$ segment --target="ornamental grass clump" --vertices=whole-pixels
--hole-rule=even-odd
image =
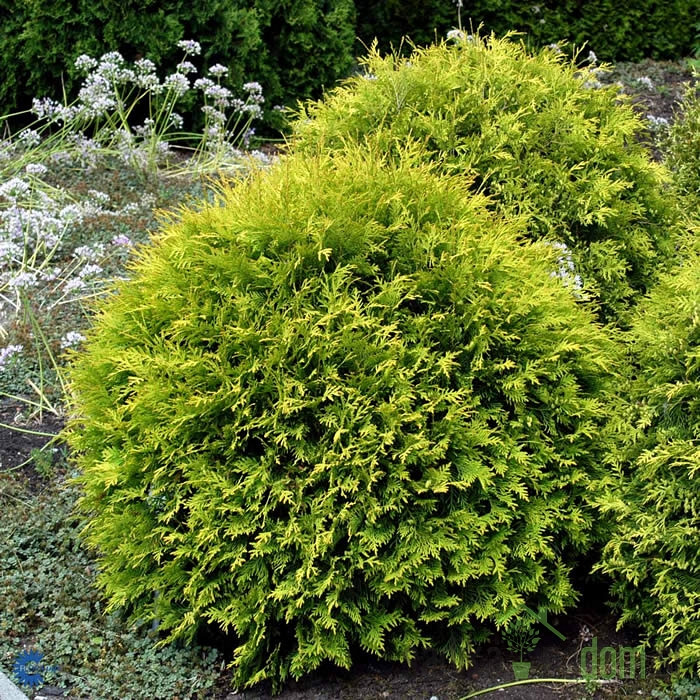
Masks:
[[[593,54],[579,67],[555,46],[532,54],[513,40],[467,36],[455,29],[453,42],[417,49],[407,58],[398,54],[382,57],[375,49],[361,62],[364,72],[349,79],[321,101],[302,107],[294,126],[294,147],[307,153],[326,148],[341,149],[354,142],[373,141],[392,152],[410,139],[425,143],[427,155],[445,172],[465,174],[474,190],[491,195],[493,208],[503,214],[528,216],[528,235],[535,239],[545,239],[568,246],[585,293],[598,304],[600,318],[624,325],[629,307],[651,285],[674,251],[674,235],[679,226],[677,207],[667,191],[668,174],[637,141],[645,127],[614,86],[602,87]]]
[[[611,492],[607,507],[616,519],[613,535],[605,549],[601,569],[612,576],[614,593],[621,615],[620,623],[631,623],[643,629],[651,646],[657,651],[661,662],[672,662],[681,673],[700,674],[700,250],[695,242],[696,251],[686,251],[682,266],[667,275],[640,306],[632,332],[632,356],[638,373],[630,397],[639,429],[630,449],[632,471],[622,490]]]
[[[556,274],[558,255],[549,245],[520,241],[521,225],[496,218],[462,178],[441,176],[414,154],[404,154],[398,163],[352,148],[347,154],[287,158],[224,191],[220,205],[183,213],[141,250],[129,279],[104,301],[71,372],[74,417],[67,435],[79,467],[85,535],[101,556],[100,581],[113,606],[127,606],[140,621],[158,620],[169,638],[190,637],[207,623],[232,633],[234,681],[237,687],[301,676],[327,661],[347,668],[359,647],[381,658],[410,661],[418,649],[431,645],[460,667],[468,666],[474,646],[519,613],[524,602],[558,612],[577,599],[569,570],[600,534],[587,502],[605,470],[608,381],[617,363],[614,343]]]

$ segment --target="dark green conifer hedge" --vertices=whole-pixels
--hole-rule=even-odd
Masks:
[[[276,683],[313,670],[326,660],[347,668],[357,646],[383,659],[410,660],[419,648],[430,645],[459,666],[468,666],[474,646],[519,612],[523,603],[559,612],[577,599],[569,570],[603,533],[588,504],[606,473],[609,381],[617,363],[616,346],[557,275],[558,253],[546,244],[521,241],[521,226],[495,217],[463,176],[438,176],[423,158],[407,152],[397,161],[359,149],[344,154],[290,157],[226,190],[222,205],[181,213],[140,254],[129,279],[103,302],[85,347],[72,366],[73,417],[68,436],[77,458],[84,495],[81,504],[88,540],[101,554],[100,581],[113,606],[127,606],[139,620],[158,620],[171,637],[189,637],[206,622],[232,632],[237,642],[233,665],[239,688],[269,677]]]
[[[676,59],[691,55],[696,39],[698,16],[696,0],[633,0],[623,3],[613,0],[538,0],[532,3],[516,0],[460,0],[463,26],[475,28],[483,23],[484,30],[501,36],[513,30],[527,33],[530,45],[542,47],[554,42],[567,41],[581,46],[585,43],[604,61],[639,61],[644,58]],[[367,46],[377,37],[382,48],[398,47],[405,36],[422,45],[433,43],[457,25],[457,0],[387,0],[383,2],[355,0],[357,12],[357,34]]]
[[[364,73],[351,78],[320,101],[304,107],[293,125],[295,149],[308,153],[370,141],[393,153],[408,140],[419,141],[444,173],[461,172],[472,184],[472,189],[491,195],[493,208],[507,216],[526,216],[529,236],[536,239],[545,239],[560,247],[563,266],[572,269],[574,283],[580,282],[600,308],[600,318],[625,325],[628,310],[636,298],[648,290],[673,255],[680,226],[678,208],[668,190],[669,175],[637,141],[644,126],[614,87],[601,87],[594,67],[581,68],[551,48],[532,55],[522,44],[510,40],[475,36],[414,51],[408,58],[397,54],[383,57],[374,50],[363,63]]]
[[[0,46],[4,49],[0,53],[0,105],[3,115],[29,105],[32,97],[50,96],[61,99],[63,87],[71,100],[81,75],[74,68],[74,60],[83,53],[97,57],[108,51],[118,50],[129,60],[141,57],[151,58],[163,72],[172,72],[183,55],[175,46],[180,39],[197,40],[202,46],[201,62],[205,68],[217,62],[229,67],[231,84],[235,87],[248,80],[262,83],[268,106],[294,104],[297,100],[319,95],[324,86],[330,86],[347,74],[353,62],[354,30],[354,0],[297,0],[281,3],[270,0],[159,0],[104,0],[78,0],[68,3],[63,0],[0,0]]]

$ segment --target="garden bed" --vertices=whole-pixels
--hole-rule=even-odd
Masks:
[[[0,517],[4,561],[26,582],[27,598],[15,590],[14,599],[23,599],[27,607],[37,602],[38,611],[23,609],[17,616],[23,633],[17,637],[8,629],[9,637],[0,643],[0,668],[11,673],[16,655],[24,648],[40,649],[47,665],[57,665],[91,685],[91,675],[105,677],[105,692],[116,694],[65,693],[69,698],[130,697],[154,698],[199,697],[163,671],[164,678],[157,679],[157,655],[143,654],[136,659],[132,646],[140,635],[119,631],[119,624],[95,609],[98,597],[91,591],[82,602],[73,597],[90,586],[96,571],[91,556],[56,547],[56,541],[74,541],[75,535],[67,518],[74,495],[65,493],[71,470],[58,452],[49,470],[31,458],[31,451],[42,446],[49,438],[0,429],[0,500],[19,516],[15,521],[18,531],[11,533],[6,511]],[[200,695],[213,700],[264,700],[276,697],[282,700],[356,700],[381,697],[390,700],[458,700],[477,690],[514,682],[512,662],[517,659],[498,635],[475,655],[473,666],[462,672],[430,653],[421,654],[411,666],[385,662],[360,655],[350,671],[327,667],[298,682],[291,682],[279,696],[272,695],[267,687],[234,693],[230,686],[230,676],[221,663],[231,651],[221,642],[221,653],[212,652],[209,663],[201,662],[202,648],[195,666],[180,668],[181,677],[205,678],[210,687]],[[581,679],[581,652],[596,640],[598,654],[605,646],[617,650],[636,646],[633,633],[615,630],[615,617],[600,604],[606,593],[591,584],[577,609],[563,616],[549,616],[548,623],[567,638],[564,642],[543,627],[540,642],[527,658],[531,663],[530,678]],[[646,677],[620,678],[609,666],[605,673],[615,677],[597,685],[549,683],[515,686],[498,691],[499,697],[538,700],[569,698],[615,699],[634,696],[650,697],[651,689],[668,680],[666,675],[653,672],[653,657],[646,655]],[[33,535],[35,552],[43,552],[46,561],[25,560],[17,549],[18,560],[12,561],[12,541],[22,542],[20,533]],[[21,428],[55,432],[62,421],[48,417],[40,424],[23,424]],[[55,588],[64,588],[63,609],[40,609],[59,592]],[[0,418],[4,423],[16,416],[16,407],[5,407]],[[60,692],[62,683],[53,676],[46,677],[51,692]],[[60,576],[52,572],[50,558],[57,558],[64,569]],[[48,520],[55,526],[35,531],[32,525]],[[158,695],[158,688],[167,689],[170,694]],[[142,686],[144,695],[131,695]],[[94,618],[85,621],[86,609]],[[180,664],[189,658],[183,653]]]
[[[230,650],[225,641],[202,638],[194,651],[174,646],[158,653],[149,651],[153,639],[148,630],[129,631],[121,617],[105,613],[94,586],[95,562],[78,544],[76,528],[69,516],[77,495],[70,485],[71,467],[60,443],[41,451],[63,424],[60,404],[54,413],[45,410],[41,420],[27,418],[26,405],[6,400],[0,404],[0,423],[10,427],[0,427],[0,573],[0,668],[10,674],[17,656],[25,647],[41,650],[47,665],[58,667],[45,675],[47,684],[75,689],[65,697],[181,698],[198,697],[256,700],[272,697],[266,688],[232,694],[226,663]],[[410,667],[359,657],[350,672],[328,667],[299,682],[291,682],[279,697],[285,700],[305,700],[375,698],[456,700],[483,688],[513,682],[513,654],[498,637],[479,651],[470,670],[462,672],[426,652]],[[598,649],[636,646],[633,632],[615,630],[616,617],[599,603],[608,596],[591,581],[577,609],[547,622],[567,638],[563,642],[547,629],[528,659],[532,662],[530,678],[581,678],[580,653],[596,637]],[[691,74],[686,64],[646,61],[640,64],[620,64],[603,80],[621,83],[650,125],[649,140],[654,148],[674,114],[674,106]],[[668,680],[666,676],[652,673],[653,658],[646,656],[646,678],[613,678],[595,686],[539,683],[502,689],[500,698],[596,698],[651,697],[651,689]],[[158,188],[160,207],[192,190],[172,184]],[[144,217],[127,225],[145,241],[155,220]],[[108,191],[110,178],[104,173],[99,188]],[[94,221],[90,230],[104,229],[104,221]],[[119,235],[122,229],[117,226],[110,234]],[[115,175],[114,186],[123,185]],[[68,329],[70,319],[61,319]],[[218,651],[210,646],[218,641]]]

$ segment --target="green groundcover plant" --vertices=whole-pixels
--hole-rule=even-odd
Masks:
[[[674,239],[678,226],[678,210],[667,190],[668,175],[663,167],[653,162],[645,148],[636,142],[644,125],[613,87],[602,87],[592,56],[584,68],[569,60],[555,46],[533,55],[521,44],[508,39],[484,38],[456,32],[454,42],[416,50],[407,58],[397,54],[383,57],[375,50],[363,61],[364,74],[353,77],[320,101],[303,107],[293,126],[295,147],[308,154],[323,148],[341,149],[352,143],[370,140],[392,153],[410,138],[422,143],[443,172],[460,172],[470,179],[473,188],[491,195],[493,207],[501,213],[528,217],[528,235],[563,245],[562,254],[575,268],[578,282],[599,305],[602,318],[624,324],[627,311],[634,299],[647,290],[674,251]]]
[[[663,660],[677,663],[680,672],[700,674],[700,252],[696,241],[694,251],[687,251],[683,265],[667,276],[641,305],[631,333],[631,349],[638,376],[632,385],[631,400],[638,428],[631,446],[632,472],[621,491],[613,491],[606,507],[617,519],[613,535],[605,550],[601,569],[613,577],[613,591],[622,614],[620,622],[640,625]]]
[[[113,608],[125,606],[141,621],[158,620],[169,638],[190,637],[206,622],[230,632],[235,640],[234,681],[237,686],[301,676],[327,661],[349,668],[354,647],[380,657],[410,661],[417,649],[430,645],[461,667],[468,665],[474,646],[518,613],[524,601],[557,612],[577,599],[569,569],[601,534],[587,503],[606,474],[608,383],[615,370],[618,346],[575,299],[575,288],[557,274],[558,252],[544,243],[521,242],[521,225],[496,218],[462,178],[442,176],[410,152],[397,162],[359,149],[343,154],[289,157],[223,192],[222,205],[181,212],[141,251],[130,274],[100,306],[94,325],[70,372],[74,414],[67,437],[77,457],[86,539],[100,554],[100,580]]]
[[[106,614],[100,591],[93,584],[96,566],[81,545],[78,526],[73,510],[78,493],[74,487],[66,487],[62,475],[64,463],[50,447],[33,455],[38,470],[40,458],[46,468],[32,493],[11,471],[0,471],[0,670],[20,685],[22,680],[13,674],[18,656],[22,651],[37,650],[43,655],[43,683],[67,689],[67,698],[173,699],[192,700],[210,697],[226,664],[215,650],[177,643],[155,648],[153,634],[148,627],[130,628],[118,613]],[[23,689],[31,699],[35,690],[24,685]]]

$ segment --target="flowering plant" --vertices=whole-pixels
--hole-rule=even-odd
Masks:
[[[145,57],[129,64],[117,51],[104,54],[99,60],[82,54],[75,65],[85,76],[76,100],[66,105],[47,98],[33,100],[34,123],[0,141],[0,396],[24,394],[29,386],[42,397],[38,405],[55,407],[47,385],[62,392],[58,354],[81,343],[85,302],[104,293],[115,278],[121,275],[132,245],[145,239],[146,222],[153,222],[152,209],[162,201],[158,191],[164,187],[193,188],[191,175],[240,171],[254,132],[253,124],[262,117],[263,93],[259,82],[246,82],[238,97],[223,83],[228,73],[227,67],[214,63],[204,77],[198,77],[195,65],[189,60],[201,53],[199,43],[186,39],[178,44],[184,55],[175,71],[160,79],[155,64]],[[199,99],[205,123],[200,133],[187,133],[177,107],[182,101]],[[119,180],[129,193],[108,194]],[[85,187],[86,176],[102,182],[96,187]],[[264,154],[254,151],[249,154],[266,163]]]

